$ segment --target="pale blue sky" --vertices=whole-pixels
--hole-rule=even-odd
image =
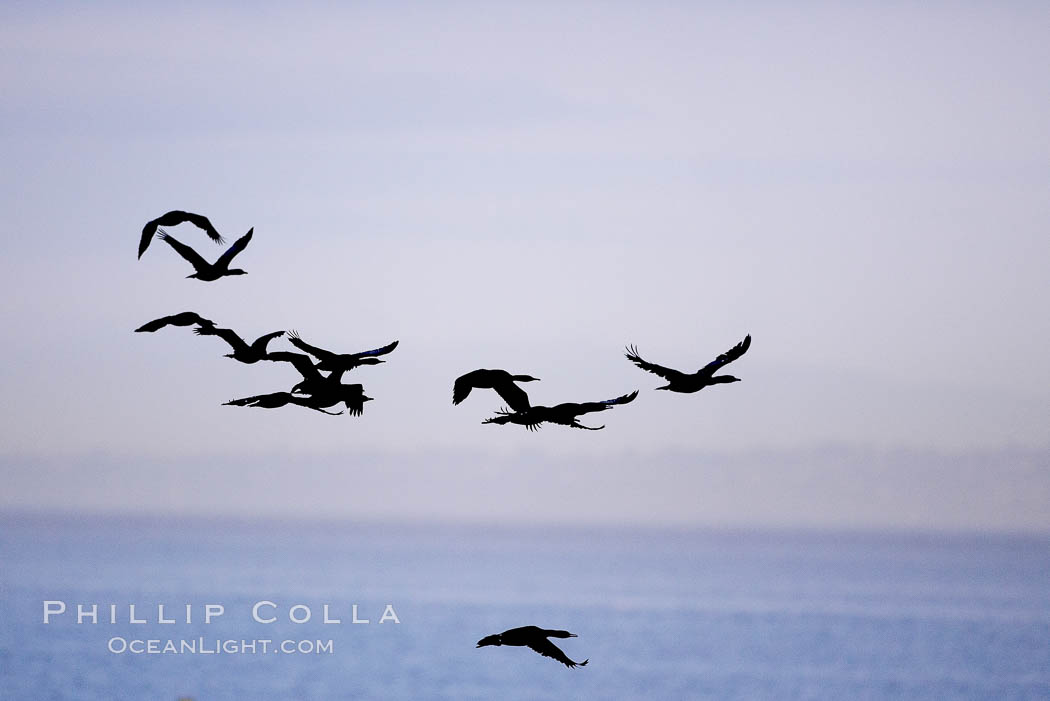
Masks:
[[[414,490],[446,499],[433,516],[470,518],[473,497],[519,520],[559,517],[559,510],[499,489],[511,471],[580,460],[578,481],[562,486],[592,521],[632,503],[640,487],[625,477],[656,466],[655,507],[630,519],[674,522],[1020,528],[1050,528],[1048,275],[1050,207],[1050,10],[1040,4],[718,6],[713,4],[372,5],[247,9],[237,4],[144,8],[112,3],[102,7],[6,5],[0,12],[0,157],[6,246],[0,270],[5,338],[2,471],[8,485],[0,507],[192,510],[196,482],[174,470],[143,480],[139,466],[168,460],[210,464],[235,484],[249,459],[312,455],[340,480],[378,482],[363,454],[403,461]],[[223,344],[172,328],[147,337],[130,331],[146,320],[190,308],[247,336],[294,327],[315,344],[349,351],[402,341],[387,365],[358,371],[372,401],[363,419],[222,407],[232,397],[285,389],[295,378],[273,365],[244,366],[222,358]],[[639,388],[639,401],[601,416],[602,433],[480,426],[500,400],[482,394],[452,408],[451,379],[476,367],[502,367],[544,378],[528,387],[536,403],[606,399]],[[203,212],[231,238],[255,226],[256,238],[238,261],[250,275],[207,285],[186,279],[186,264],[158,245],[134,260],[143,222],[173,207]],[[755,345],[731,370],[744,382],[684,397],[651,392],[660,383],[622,358],[627,342],[652,361],[695,370],[748,333]],[[296,506],[260,510],[398,516],[399,509],[352,507],[312,482],[301,488],[278,467],[273,480]],[[910,477],[923,460],[891,460],[900,451],[986,465],[950,489],[916,489]],[[683,494],[710,494],[710,460],[764,478],[768,498],[740,483],[691,509]],[[425,468],[432,453],[472,474],[489,458],[500,466],[446,495],[451,475]],[[848,495],[877,493],[885,507],[861,518]],[[228,508],[249,513],[265,499],[231,496]],[[695,471],[668,467],[667,452],[696,458]],[[62,471],[75,470],[96,487],[88,499]],[[822,469],[856,470],[856,482],[829,477]],[[177,230],[212,255],[203,236]]]

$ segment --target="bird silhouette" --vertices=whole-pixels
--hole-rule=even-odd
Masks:
[[[309,394],[315,391],[326,391],[329,378],[321,374],[317,369],[313,361],[308,355],[286,351],[275,351],[267,353],[266,359],[273,362],[288,362],[302,375],[302,381],[292,387],[291,392]]]
[[[316,406],[330,407],[342,401],[350,416],[359,416],[363,414],[364,402],[373,400],[365,395],[361,384],[343,384],[339,381],[346,370],[342,369],[333,371],[327,376],[322,375],[309,357],[303,354],[285,351],[276,351],[268,354],[266,359],[275,362],[289,362],[304,379],[290,389],[292,393],[309,395]]]
[[[548,630],[533,626],[526,626],[508,630],[502,633],[487,636],[478,641],[476,647],[493,646],[526,646],[545,657],[551,658],[566,665],[570,669],[587,665],[589,659],[577,663],[566,656],[564,652],[551,642],[547,637],[567,638],[579,636],[563,630]]]
[[[513,375],[503,369],[478,369],[463,375],[455,380],[453,391],[453,404],[457,405],[464,401],[473,389],[493,389],[515,411],[522,411],[530,408],[530,402],[527,393],[514,382],[528,382],[540,380],[529,375]]]
[[[328,412],[312,398],[294,395],[288,392],[276,392],[267,394],[257,395],[231,400],[223,404],[231,406],[245,406],[269,409],[279,408],[289,404],[293,404],[318,411],[325,414],[334,416],[341,415],[342,412]]]
[[[143,227],[139,244],[138,255],[140,259],[160,226],[176,226],[187,221],[205,231],[208,236],[217,244],[224,244],[224,239],[210,222],[208,218],[202,215],[178,210],[174,210],[150,221]]]
[[[695,373],[690,374],[647,362],[640,357],[636,347],[630,345],[625,356],[640,368],[666,379],[668,384],[655,389],[684,393],[692,393],[715,384],[738,382],[739,378],[729,375],[713,375],[721,368],[739,358],[750,348],[751,336],[747,335],[743,340],[722,354]]]
[[[363,416],[364,402],[374,399],[364,394],[363,385],[359,384],[342,384],[337,382],[332,384],[325,390],[314,392],[311,396],[323,406],[330,406],[342,401],[349,416]],[[324,404],[329,401],[332,404]]]
[[[386,355],[393,351],[399,343],[397,340],[383,347],[352,354],[340,354],[309,344],[302,340],[297,331],[293,330],[288,333],[288,340],[299,349],[316,357],[319,361],[316,366],[319,370],[330,371],[342,370],[347,371],[362,365],[371,365],[386,362],[376,356]]]
[[[181,313],[156,319],[145,324],[136,329],[135,332],[154,332],[169,325],[176,326],[190,326],[195,324],[203,327],[214,328],[215,324],[213,321],[206,319],[191,311],[187,311]]]
[[[214,281],[225,276],[248,274],[242,269],[238,268],[230,269],[229,266],[235,256],[245,249],[252,237],[254,229],[250,229],[245,235],[235,241],[214,263],[209,263],[189,246],[178,241],[161,228],[156,236],[170,245],[176,252],[193,266],[196,272],[186,277],[206,281]]]
[[[539,405],[520,411],[498,411],[497,416],[487,419],[481,423],[502,425],[512,423],[525,426],[530,431],[538,430],[543,423],[553,423],[586,430],[601,430],[606,426],[592,427],[581,424],[577,420],[580,415],[610,409],[615,406],[628,403],[634,400],[638,394],[638,390],[612,399],[597,402],[577,403],[564,403],[550,407]]]
[[[232,358],[246,364],[252,364],[267,358],[267,346],[270,341],[285,334],[285,331],[275,331],[259,337],[250,345],[231,329],[214,327],[200,326],[194,330],[194,334],[218,336],[226,341],[233,349],[233,353],[227,354],[223,357]]]

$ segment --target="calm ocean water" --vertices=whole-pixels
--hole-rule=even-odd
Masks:
[[[350,524],[5,516],[0,520],[0,687],[10,699],[125,699],[129,700],[294,699],[1050,699],[1050,538],[996,536],[872,535],[386,526]],[[475,641],[488,634],[527,624],[568,629],[580,637],[557,642],[571,659],[591,659],[587,668],[571,670],[522,648],[475,648]],[[111,646],[190,641],[209,651],[225,641],[269,640],[322,648],[321,653],[113,653]],[[76,622],[76,604],[98,605],[98,623]],[[68,610],[43,624],[44,601],[64,602]],[[225,613],[204,624],[206,604],[222,604]],[[273,624],[253,621],[251,607],[261,600],[260,618],[277,617]],[[400,622],[378,622],[389,604]],[[324,604],[341,623],[322,623]],[[129,603],[146,623],[129,623]],[[158,623],[158,603],[175,623]],[[116,604],[117,623],[110,623],[110,604]]]

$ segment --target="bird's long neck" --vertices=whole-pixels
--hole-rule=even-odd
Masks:
[[[544,634],[549,637],[556,637],[561,638],[576,637],[575,635],[567,631],[563,630],[543,630]]]

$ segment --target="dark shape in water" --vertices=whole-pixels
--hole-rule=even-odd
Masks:
[[[286,331],[277,331],[261,336],[249,345],[231,329],[201,326],[193,331],[199,335],[214,335],[223,338],[232,348],[234,352],[225,356],[247,364],[252,364],[267,358],[267,346],[270,341],[284,334]]]
[[[713,375],[717,370],[739,358],[750,348],[751,336],[747,335],[745,339],[696,372],[691,374],[647,362],[640,357],[636,347],[632,345],[627,348],[626,357],[640,368],[668,380],[668,384],[657,389],[683,393],[692,393],[714,384],[738,382],[740,379],[730,375]]]
[[[514,411],[523,411],[530,408],[530,402],[527,393],[514,382],[528,382],[540,380],[529,375],[513,375],[503,369],[479,369],[462,375],[454,381],[453,404],[457,405],[464,401],[473,389],[494,389]]]
[[[245,249],[252,237],[254,229],[252,228],[245,235],[238,239],[213,263],[209,263],[189,246],[178,241],[161,229],[156,236],[170,245],[175,251],[192,265],[196,272],[186,277],[206,281],[213,281],[225,276],[248,274],[241,268],[230,269],[229,265],[235,256]]]
[[[487,636],[479,641],[475,647],[507,645],[512,646],[526,646],[545,657],[551,658],[560,662],[570,668],[586,666],[590,659],[578,663],[568,658],[562,650],[548,640],[548,637],[566,638],[579,636],[563,630],[548,630],[533,626],[526,626],[508,630],[502,633]]]
[[[154,332],[169,325],[182,327],[186,326],[197,325],[213,329],[215,325],[213,321],[206,319],[191,311],[187,311],[181,313],[156,319],[145,324],[136,329],[135,332]]]
[[[383,347],[352,354],[339,354],[309,344],[302,340],[297,331],[293,330],[288,334],[289,341],[299,349],[316,357],[319,361],[316,366],[319,370],[330,371],[347,371],[362,365],[371,365],[386,362],[375,356],[388,354],[396,348],[399,342],[397,340]]]
[[[143,227],[138,250],[138,255],[140,259],[160,226],[176,226],[187,221],[205,231],[209,238],[218,244],[224,244],[224,239],[215,228],[207,217],[199,214],[178,210],[172,210],[157,218],[150,221]]]
[[[492,423],[502,425],[513,423],[525,426],[529,431],[535,431],[544,423],[553,423],[586,430],[601,430],[606,426],[590,427],[579,423],[576,418],[583,414],[608,410],[617,405],[625,404],[634,400],[638,394],[638,390],[613,399],[596,402],[580,403],[564,403],[550,407],[539,405],[518,412],[498,411],[497,416],[484,420],[483,424]]]

